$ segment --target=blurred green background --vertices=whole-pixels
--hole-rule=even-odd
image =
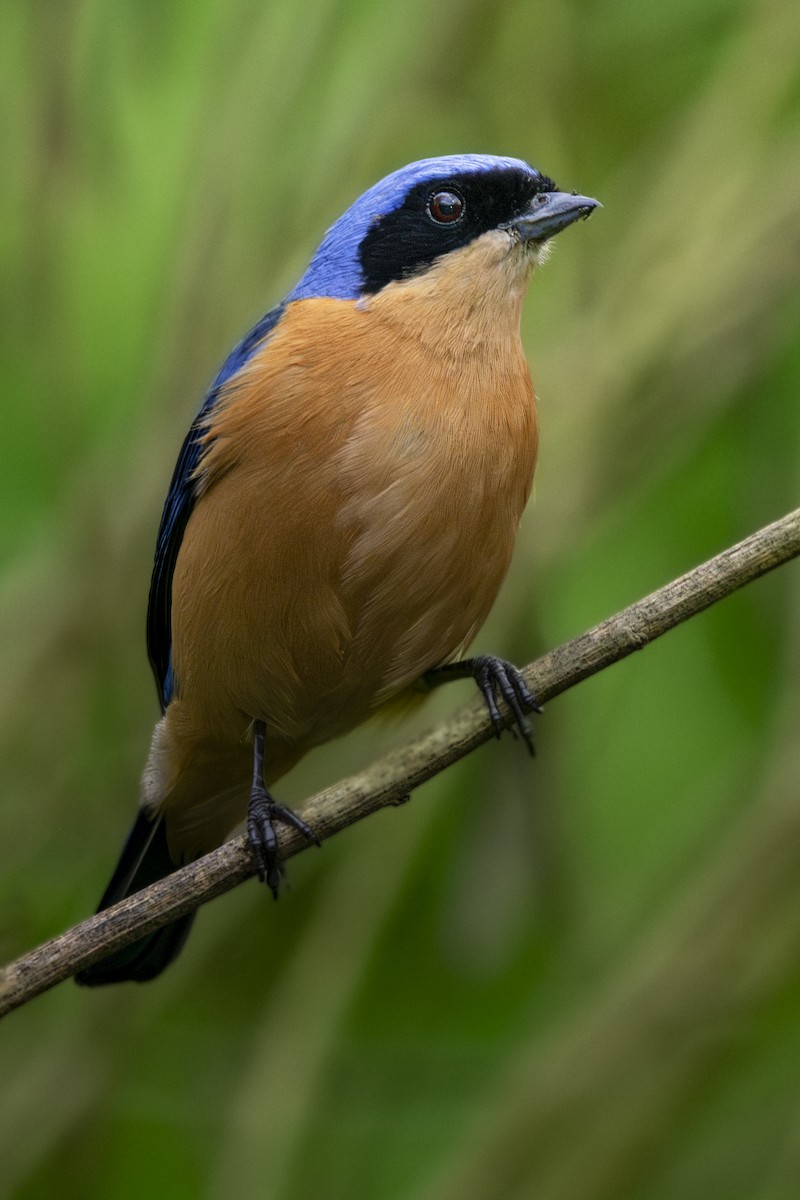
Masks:
[[[295,282],[326,226],[375,179],[415,157],[468,150],[516,154],[605,204],[591,223],[566,232],[531,289],[523,330],[541,402],[542,443],[535,501],[526,514],[512,575],[477,646],[526,662],[797,505],[800,451],[800,6],[781,0],[675,0],[670,4],[333,0],[196,0],[191,4],[30,0],[3,6],[0,57],[3,434],[0,521],[2,655],[0,957],[6,961],[92,912],[131,818],[157,704],[144,649],[144,613],[156,524],[178,447],[205,387],[236,338]],[[391,1200],[794,1200],[800,1193],[800,569],[792,564],[552,704],[538,723],[538,757],[532,764],[510,739],[488,747],[413,797],[290,864],[291,890],[274,906],[253,882],[204,909],[183,958],[157,983],[89,993],[65,983],[0,1026],[0,1194],[4,1197]],[[318,755],[281,789],[293,801],[373,756],[388,736],[371,729]],[[442,692],[421,717],[425,725],[472,693],[466,684]]]

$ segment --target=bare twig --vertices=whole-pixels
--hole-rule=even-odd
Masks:
[[[798,509],[524,668],[525,680],[539,700],[546,701],[626,656],[741,587],[800,554],[800,513]],[[205,857],[76,926],[11,963],[0,974],[0,1017],[111,952],[240,884],[255,872],[247,839],[239,836]],[[384,806],[401,803],[413,789],[494,736],[482,700],[475,700],[410,744],[390,753],[363,771],[315,795],[303,806],[302,813],[323,840]],[[280,827],[281,856],[290,858],[308,845],[295,831]]]

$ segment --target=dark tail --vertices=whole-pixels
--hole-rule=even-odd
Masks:
[[[145,982],[159,975],[178,955],[188,935],[195,914],[191,913],[113,953],[77,974],[76,983],[91,987],[127,981]],[[119,862],[98,907],[99,912],[169,874],[177,868],[168,851],[164,820],[160,815],[152,819],[141,809],[123,849]]]

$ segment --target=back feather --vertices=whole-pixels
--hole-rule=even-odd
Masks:
[[[203,451],[209,413],[218,400],[221,389],[252,356],[281,318],[285,306],[281,304],[270,310],[232,351],[218,373],[184,441],[173,475],[165,503],[159,528],[149,596],[147,620],[147,643],[150,662],[155,676],[162,712],[166,709],[172,694],[174,684],[171,665],[171,612],[173,575],[184,532],[197,496],[195,471]]]

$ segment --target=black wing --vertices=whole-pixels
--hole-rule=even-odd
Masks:
[[[171,660],[171,609],[173,573],[185,529],[195,503],[197,491],[195,472],[202,453],[202,439],[208,414],[216,402],[223,387],[254,353],[281,318],[286,305],[282,304],[267,313],[229,355],[215,379],[184,441],[173,475],[159,526],[149,597],[147,620],[147,646],[163,712],[169,702],[173,691]]]

